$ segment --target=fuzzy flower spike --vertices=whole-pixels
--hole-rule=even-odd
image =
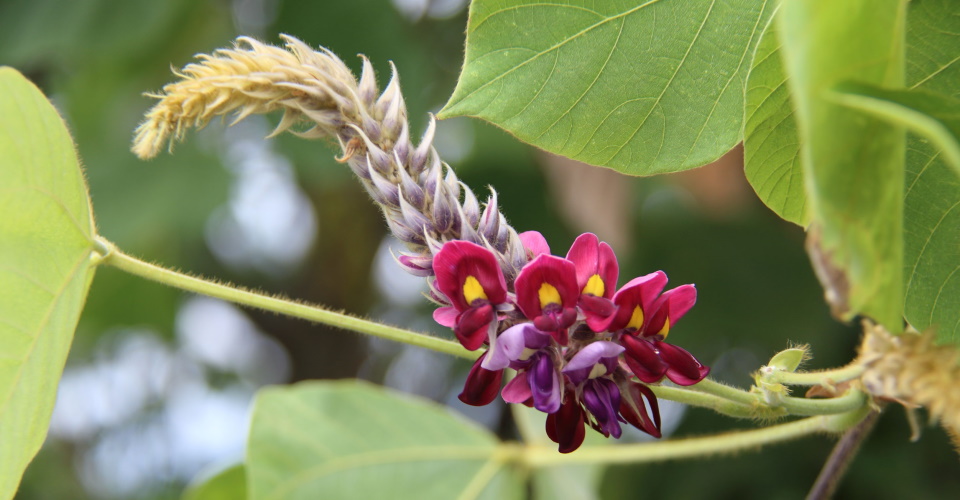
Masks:
[[[474,194],[439,157],[432,144],[436,125],[432,118],[418,145],[411,142],[406,110],[395,69],[387,87],[380,93],[371,64],[364,57],[359,81],[338,57],[326,49],[315,50],[293,37],[283,36],[285,47],[275,47],[242,36],[231,49],[221,49],[176,73],[180,80],[149,96],[159,99],[137,130],[132,149],[141,158],[150,158],[182,138],[189,127],[201,127],[217,116],[235,115],[233,124],[254,113],[283,112],[274,135],[287,130],[306,138],[334,138],[343,153],[337,160],[349,166],[381,209],[391,232],[408,247],[396,260],[407,272],[427,278],[431,298],[441,306],[434,312],[435,321],[450,328],[466,350],[483,351],[470,370],[459,400],[476,407],[492,402],[499,393],[506,402],[529,405],[547,414],[545,431],[563,453],[573,452],[582,444],[587,425],[605,436],[620,437],[624,423],[660,438],[658,401],[649,386],[665,378],[685,386],[701,381],[710,371],[686,350],[665,341],[674,325],[696,302],[696,288],[687,284],[662,293],[668,279],[661,270],[632,280],[617,291],[618,265],[612,248],[589,232],[578,237],[565,257],[551,255],[547,240],[535,230],[517,234],[497,208],[496,191],[481,205]],[[504,370],[513,369],[517,373],[501,391]]]

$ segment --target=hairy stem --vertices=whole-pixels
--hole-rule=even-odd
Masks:
[[[854,363],[840,368],[835,369],[811,372],[799,372],[777,371],[762,376],[764,380],[771,383],[779,383],[789,385],[795,385],[810,386],[839,383],[860,377],[865,372],[865,366],[858,363]]]
[[[863,442],[873,429],[880,415],[880,411],[872,411],[858,424],[846,432],[837,443],[807,496],[807,500],[819,500],[832,498],[839,483]]]
[[[260,293],[243,290],[234,286],[217,283],[209,280],[190,276],[145,262],[124,253],[102,237],[98,237],[96,241],[101,258],[100,264],[107,264],[134,275],[184,290],[217,298],[238,304],[278,313],[348,330],[420,347],[474,361],[480,354],[468,351],[458,343],[424,334],[386,325],[379,323],[324,309],[318,306],[300,303]]]
[[[752,406],[733,401],[716,395],[699,392],[684,388],[665,386],[649,386],[658,398],[709,409],[721,414],[737,418],[754,418],[756,413]]]
[[[839,433],[859,423],[870,410],[867,406],[849,412],[836,415],[811,417],[795,421],[754,430],[732,432],[711,436],[629,445],[586,447],[567,455],[559,454],[551,447],[529,446],[519,459],[531,467],[538,467],[573,464],[604,464],[649,462],[692,457],[702,457],[710,455],[756,449],[762,445],[782,442],[817,433]]]

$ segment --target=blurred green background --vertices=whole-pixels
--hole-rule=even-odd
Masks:
[[[277,44],[279,32],[331,49],[358,71],[358,52],[369,56],[385,84],[390,59],[398,66],[414,132],[423,130],[427,112],[438,111],[452,91],[461,64],[466,14],[466,0],[364,0],[360,1],[194,0],[0,0],[0,64],[15,66],[41,87],[67,119],[86,169],[99,231],[127,252],[169,266],[444,335],[431,321],[418,284],[391,264],[382,216],[326,144],[285,136],[262,140],[279,117],[255,118],[229,129],[217,122],[151,162],[138,161],[128,150],[133,129],[152,101],[141,93],[160,89],[195,54],[226,46],[241,33]],[[444,401],[509,438],[517,437],[501,405],[474,410],[455,401],[469,364],[420,350],[367,339],[354,334],[198,298],[104,268],[96,276],[61,386],[50,438],[24,478],[18,499],[102,498],[175,499],[192,476],[241,458],[250,398],[261,385],[317,378],[360,377]],[[621,261],[621,281],[662,268],[675,284],[697,283],[699,304],[672,333],[670,338],[712,366],[715,378],[747,387],[752,372],[777,351],[792,344],[812,344],[815,357],[806,368],[839,366],[854,357],[858,331],[831,320],[804,252],[802,231],[771,214],[756,198],[742,176],[742,154],[736,149],[715,165],[680,174],[637,180],[548,156],[477,120],[457,119],[440,122],[436,144],[442,156],[481,197],[489,184],[499,191],[502,210],[519,231],[539,229],[561,255],[579,232],[593,231],[612,244]],[[805,494],[832,446],[827,438],[814,438],[729,457],[610,468],[602,480],[601,498],[797,498]],[[837,493],[840,498],[960,498],[957,456],[940,428],[925,426],[920,442],[912,443],[903,410],[890,406]],[[671,409],[679,436],[752,426],[700,410]]]

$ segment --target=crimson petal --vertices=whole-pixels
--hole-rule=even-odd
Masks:
[[[628,325],[636,307],[640,306],[644,314],[650,314],[654,301],[667,283],[667,276],[662,270],[647,275],[633,279],[616,292],[612,299],[618,310],[608,328],[613,332],[624,328]]]
[[[599,275],[604,284],[604,292],[602,296],[608,299],[614,295],[619,270],[616,257],[609,245],[601,241],[592,233],[583,233],[575,240],[567,254],[566,258],[576,265],[577,284],[581,292],[592,276]]]
[[[665,292],[660,296],[651,308],[652,313],[644,328],[644,335],[654,336],[660,333],[669,318],[669,327],[673,327],[695,304],[698,295],[694,284],[685,284]]]
[[[710,368],[701,364],[692,354],[680,347],[660,341],[654,341],[655,346],[659,350],[661,359],[668,365],[666,376],[673,382],[682,386],[689,386],[697,383],[708,375]]]
[[[559,445],[558,449],[560,453],[570,453],[579,448],[585,438],[584,419],[584,413],[573,392],[568,390],[565,396],[566,401],[561,406],[558,411],[547,416],[545,428],[548,436],[551,440]]]
[[[661,438],[661,420],[656,396],[650,388],[641,384],[627,381],[620,386],[621,392],[620,414],[627,422],[642,431],[656,438]],[[650,410],[648,415],[648,406]]]
[[[528,254],[532,256],[532,258],[542,254],[550,254],[550,249],[548,243],[541,233],[537,231],[527,231],[517,235]]]
[[[476,307],[469,308],[460,315],[454,328],[454,332],[457,338],[464,347],[471,351],[478,349],[488,339],[488,331],[491,323],[496,320],[496,313],[493,307],[489,303]]]
[[[484,369],[480,366],[486,356],[485,352],[473,365],[467,377],[464,389],[458,397],[463,403],[474,406],[483,406],[493,401],[499,391],[502,379],[503,370],[497,370],[493,371]]]
[[[624,358],[629,368],[638,379],[646,383],[654,383],[660,381],[666,373],[669,368],[668,364],[662,360],[659,353],[653,343],[647,340],[638,338],[628,334],[621,335],[621,343],[626,349]]]

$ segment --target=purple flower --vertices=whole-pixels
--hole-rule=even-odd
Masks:
[[[576,266],[571,262],[562,258],[542,253],[522,268],[515,282],[517,297],[517,304],[525,316],[533,321],[537,329],[551,334],[560,345],[568,345],[567,329],[578,319],[576,306],[579,295],[576,278]]]
[[[619,269],[616,257],[610,246],[591,233],[584,233],[575,240],[566,257],[569,261],[573,262],[576,268],[577,285],[580,291],[578,306],[585,316],[587,325],[595,332],[605,332],[617,309],[612,300],[616,287]]]
[[[497,307],[507,303],[507,288],[503,274],[494,254],[485,248],[470,242],[458,240],[446,242],[433,259],[433,268],[436,275],[436,285],[453,306],[437,308],[434,313],[434,320],[445,326],[452,327],[458,339],[464,347],[471,351],[479,348],[484,342],[493,338],[496,333]]]
[[[555,366],[555,357],[556,349],[551,349],[554,344],[550,335],[540,331],[531,323],[525,323],[508,328],[496,339],[483,366],[490,370],[501,370],[508,366],[518,371],[517,376],[504,387],[502,394],[504,401],[512,403],[524,403],[531,400],[535,408],[546,413],[553,413],[559,409],[561,396],[561,377]]]
[[[587,345],[574,355],[562,371],[568,378],[588,414],[592,416],[591,425],[605,436],[613,435],[616,439],[622,434],[617,415],[621,404],[619,388],[608,376],[617,369],[619,355],[624,352],[624,347],[610,341],[597,341]]]

